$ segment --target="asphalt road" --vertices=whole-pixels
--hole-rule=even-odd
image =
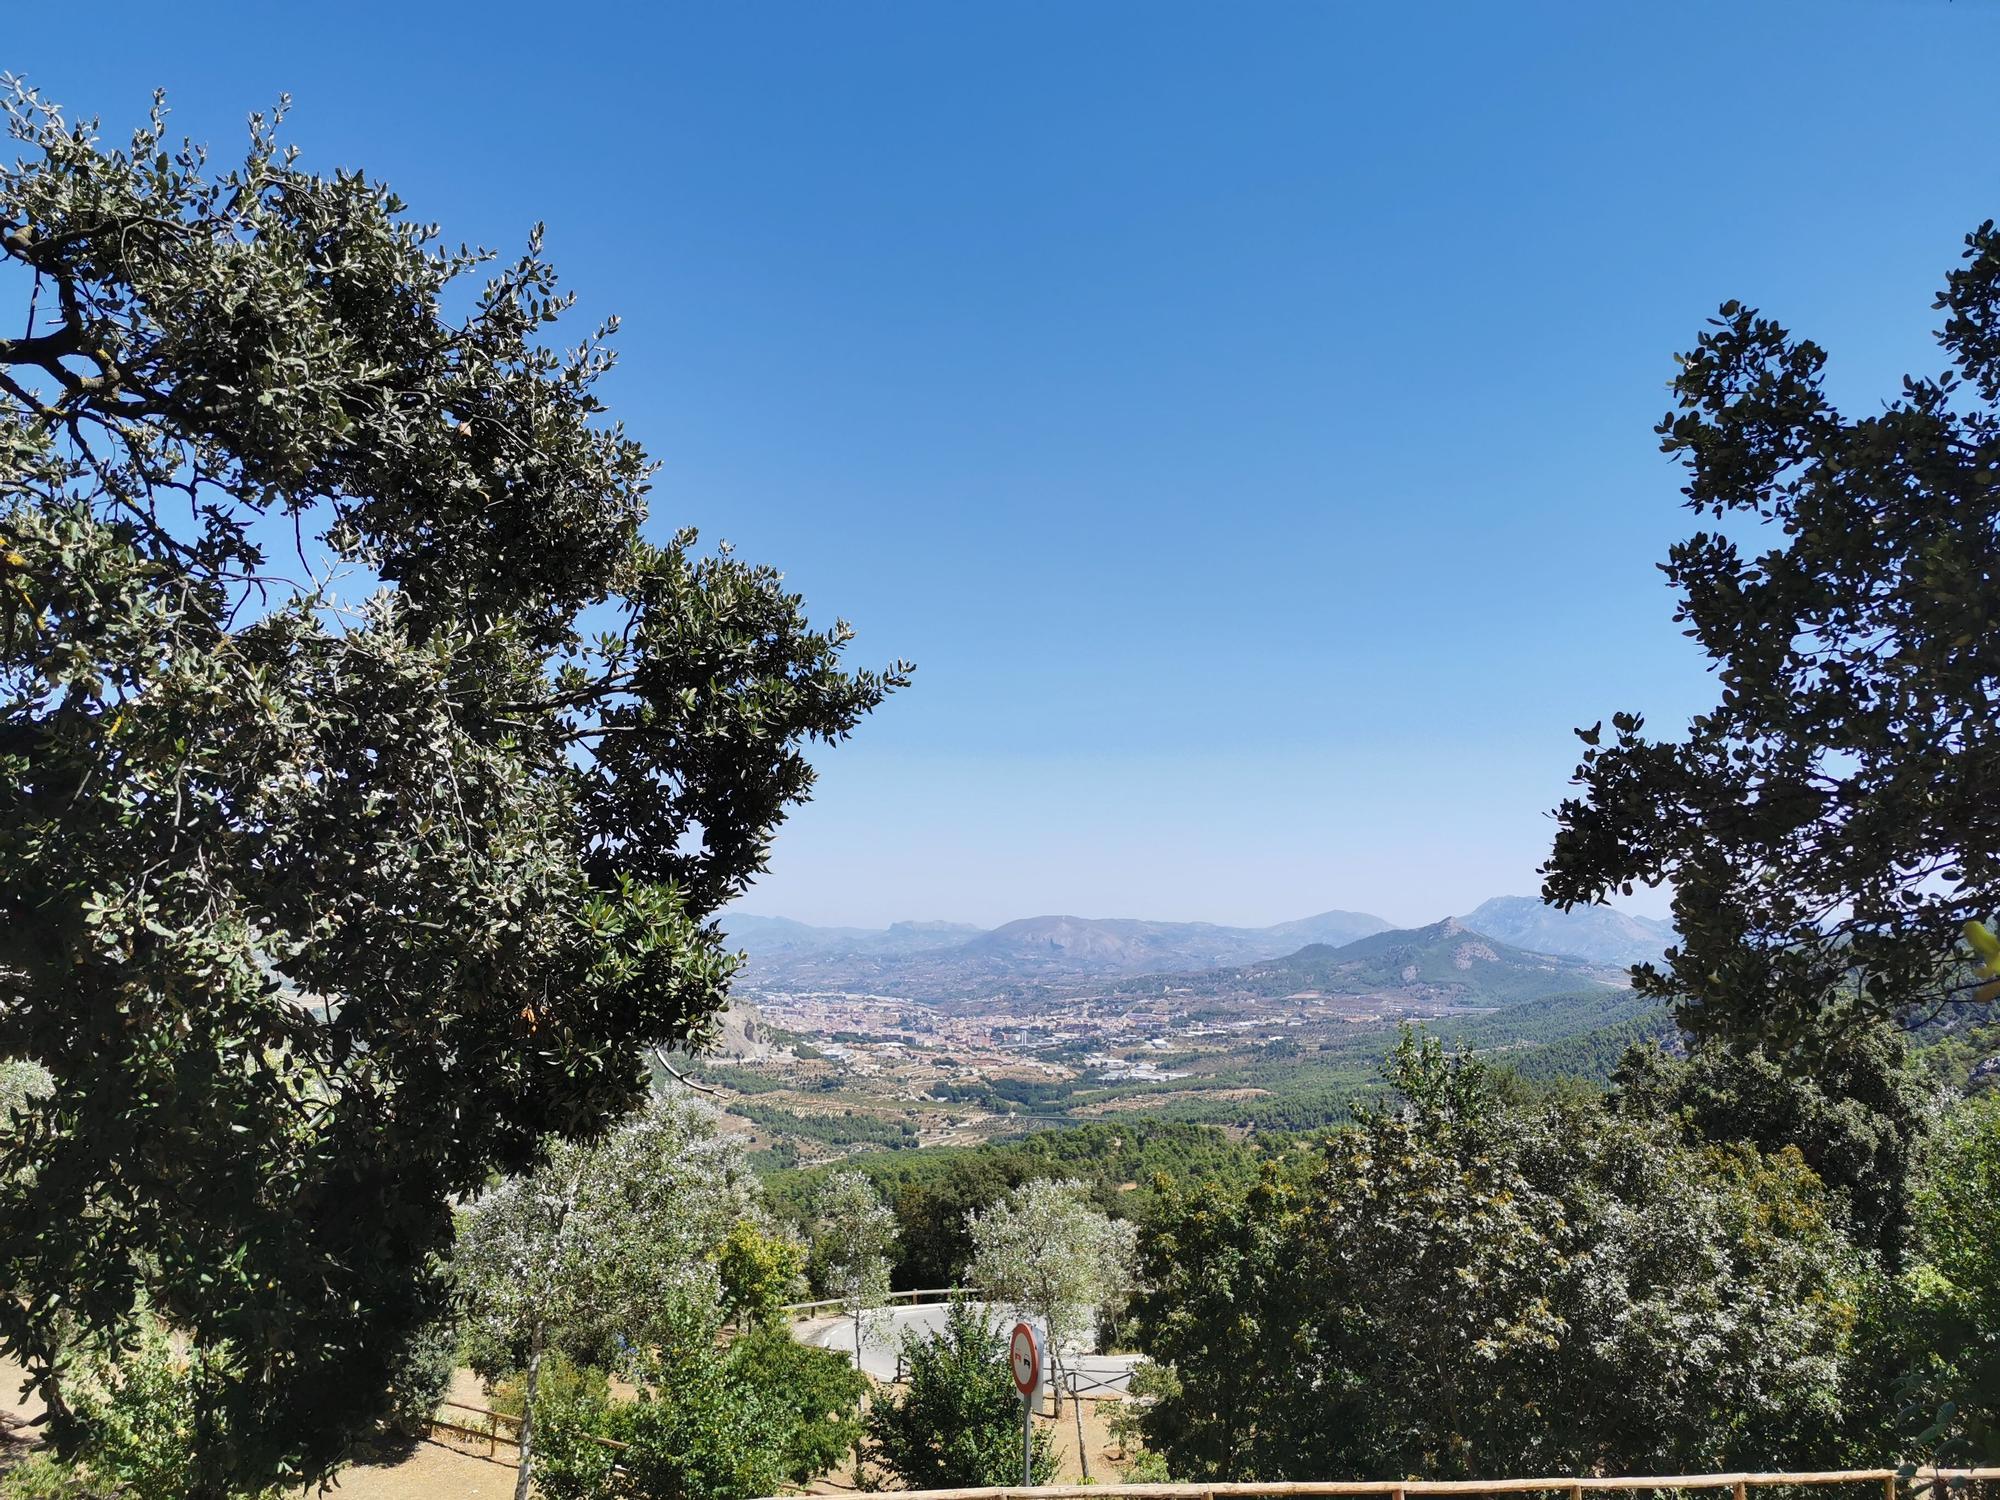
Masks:
[[[899,1375],[898,1356],[905,1339],[938,1335],[946,1324],[946,1303],[882,1308],[862,1315],[861,1369],[878,1380],[891,1381]],[[1074,1355],[1064,1361],[1065,1372],[1074,1372],[1077,1386],[1085,1395],[1122,1393],[1137,1355]],[[816,1318],[793,1326],[800,1342],[853,1355],[855,1346],[855,1320],[848,1316]],[[976,1303],[1003,1339],[1018,1319],[1013,1309]]]

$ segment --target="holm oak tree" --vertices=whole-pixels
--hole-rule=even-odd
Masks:
[[[1664,450],[1685,463],[1687,506],[1716,524],[1673,547],[1663,568],[1678,597],[1677,619],[1715,666],[1719,701],[1678,739],[1653,739],[1636,713],[1578,732],[1587,745],[1544,872],[1543,898],[1565,908],[1644,885],[1671,884],[1679,938],[1663,971],[1640,966],[1639,987],[1677,1000],[1681,1022],[1696,1032],[1797,1042],[1847,1018],[1990,996],[2000,948],[1986,924],[2000,902],[2000,402],[2000,230],[1990,221],[1973,233],[1937,301],[1948,368],[1933,377],[1906,376],[1898,397],[1865,416],[1843,416],[1824,393],[1825,351],[1739,303],[1728,302],[1679,365],[1675,409],[1659,425]]]
[[[837,742],[907,674],[844,670],[845,625],[815,631],[778,574],[678,534],[661,544],[642,535],[651,464],[593,394],[610,363],[608,324],[564,351],[550,342],[568,305],[536,236],[511,265],[444,244],[388,188],[357,173],[308,173],[263,118],[232,170],[169,140],[160,107],[116,149],[17,82],[4,101],[19,156],[0,171],[0,293],[15,298],[0,345],[0,1056],[39,1064],[50,1080],[0,1146],[0,1339],[62,1415],[59,1375],[71,1350],[123,1339],[146,1307],[204,1350],[196,1488],[202,1495],[323,1474],[380,1408],[401,1342],[438,1310],[453,1199],[530,1162],[544,1134],[590,1135],[645,1095],[644,1049],[699,1043],[723,1003],[733,963],[711,918],[761,869],[775,826],[810,789],[809,742]]]

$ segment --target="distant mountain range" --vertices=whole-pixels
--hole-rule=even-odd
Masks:
[[[1052,915],[1021,919],[990,930],[944,922],[903,922],[884,929],[823,928],[779,918],[731,914],[723,920],[728,939],[749,954],[744,981],[773,988],[846,988],[915,996],[927,989],[961,994],[984,987],[1073,981],[1177,970],[1217,968],[1276,957],[1312,942],[1341,943],[1389,929],[1390,923],[1369,914],[1331,911],[1265,928]]]
[[[1414,997],[1436,1002],[1503,1006],[1562,993],[1622,986],[1625,977],[1619,968],[1512,946],[1449,918],[1422,928],[1381,932],[1341,946],[1314,943],[1278,959],[1237,969],[1213,971],[1179,978],[1197,993],[1276,997],[1304,993],[1332,996],[1372,995]]]
[[[988,930],[947,922],[904,922],[882,929],[816,927],[782,918],[732,914],[723,921],[730,941],[746,950],[745,985],[776,990],[844,990],[937,999],[1203,973],[1240,977],[1262,965],[1279,984],[1275,960],[1296,966],[1301,977],[1315,972],[1345,995],[1415,985],[1453,993],[1478,991],[1493,1004],[1520,988],[1506,974],[1543,993],[1616,977],[1588,969],[1657,957],[1671,939],[1671,928],[1599,907],[1561,914],[1520,896],[1488,900],[1466,918],[1400,931],[1372,914],[1334,911],[1262,928],[1053,915],[1022,919]]]
[[[730,942],[756,956],[790,954],[875,953],[907,953],[960,944],[987,931],[975,925],[937,921],[904,921],[882,929],[814,926],[787,918],[730,913],[723,922]]]
[[[1460,919],[1467,927],[1520,948],[1624,966],[1658,959],[1677,936],[1671,922],[1622,913],[1606,906],[1579,907],[1567,912],[1547,906],[1534,897],[1506,896],[1489,899]]]
[[[969,940],[957,951],[1026,967],[1087,967],[1103,972],[1139,972],[1167,967],[1198,968],[1217,967],[1280,954],[1300,945],[1315,942],[1339,944],[1390,929],[1390,923],[1369,914],[1331,911],[1266,928],[1248,929],[1209,924],[1045,916],[1014,921]]]

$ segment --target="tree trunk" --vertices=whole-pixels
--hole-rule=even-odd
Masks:
[[[855,1364],[857,1372],[861,1371],[862,1353],[862,1316],[863,1310],[861,1302],[857,1299],[854,1312]]]
[[[52,1428],[67,1422],[70,1412],[62,1393],[60,1374],[51,1372],[42,1388],[46,1417]]]
[[[1091,1483],[1088,1453],[1082,1416],[1081,1397],[1072,1392],[1071,1402],[1077,1440],[1082,1482]]]
[[[534,1431],[534,1411],[544,1344],[544,1325],[538,1318],[532,1327],[529,1359],[524,1376],[523,1408],[518,1429],[518,1467],[513,1500],[530,1500]]]

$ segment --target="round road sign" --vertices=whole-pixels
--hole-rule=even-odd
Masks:
[[[1012,1373],[1016,1387],[1023,1396],[1031,1396],[1039,1385],[1041,1377],[1041,1363],[1033,1329],[1023,1321],[1013,1328],[1010,1346]]]

